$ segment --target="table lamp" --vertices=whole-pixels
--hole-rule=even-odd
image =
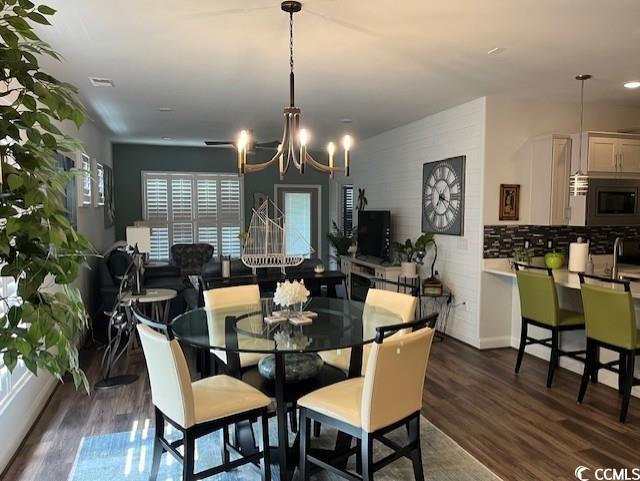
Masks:
[[[133,295],[144,295],[145,293],[142,284],[142,280],[144,259],[150,251],[150,227],[128,226],[126,229],[127,244],[133,248],[133,259],[135,267],[135,279],[132,291]]]

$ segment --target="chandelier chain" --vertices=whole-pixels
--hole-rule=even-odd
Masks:
[[[290,46],[290,72],[293,73],[294,67],[294,62],[293,51],[294,47],[293,40],[293,12],[291,12],[290,15],[289,29],[290,37],[289,48]]]

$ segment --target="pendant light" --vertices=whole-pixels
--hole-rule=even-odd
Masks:
[[[583,123],[584,119],[584,82],[592,78],[592,75],[586,74],[582,74],[575,77],[581,83],[580,94],[580,121],[579,144],[579,151],[578,164],[576,172],[570,175],[570,196],[586,196],[588,189],[588,177],[582,170]]]

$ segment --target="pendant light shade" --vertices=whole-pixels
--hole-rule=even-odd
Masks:
[[[580,95],[580,122],[579,145],[579,153],[577,170],[570,175],[569,183],[570,193],[571,196],[583,196],[587,195],[588,189],[588,177],[582,170],[582,157],[583,131],[584,109],[584,82],[592,77],[590,74],[582,74],[575,77],[577,80],[581,82]]]

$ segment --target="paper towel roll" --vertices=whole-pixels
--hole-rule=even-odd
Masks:
[[[582,242],[575,242],[570,244],[569,249],[569,263],[568,267],[569,271],[574,272],[585,272],[587,264],[589,251],[589,244]]]

